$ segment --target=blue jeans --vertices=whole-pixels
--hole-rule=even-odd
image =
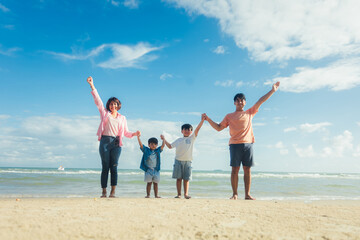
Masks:
[[[101,184],[102,189],[107,187],[107,186],[109,170],[110,170],[111,176],[111,186],[116,186],[117,184],[118,173],[117,172],[118,161],[121,153],[121,148],[116,141],[116,137],[106,136],[102,136],[101,140],[100,141],[99,152],[101,157],[102,163]]]

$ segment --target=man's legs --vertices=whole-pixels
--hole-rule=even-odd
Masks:
[[[236,200],[238,197],[238,191],[237,193],[238,185],[238,174],[240,167],[240,166],[238,167],[232,167],[231,178],[231,183],[233,192],[233,196],[230,199]]]
[[[251,197],[250,193],[251,181],[251,167],[243,166],[244,175],[244,179],[245,195],[245,199],[248,200],[255,200],[255,198]]]

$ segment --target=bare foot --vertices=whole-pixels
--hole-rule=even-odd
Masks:
[[[181,198],[181,195],[177,195],[177,196],[174,197],[176,198]]]
[[[186,195],[185,194],[185,199],[190,199],[191,197],[192,196]]]
[[[146,195],[148,196],[145,196],[145,198],[150,198],[150,195]]]
[[[245,197],[245,200],[255,200],[257,199],[252,197],[252,196],[249,195]]]
[[[105,191],[103,191],[101,196],[99,197],[102,198],[106,198],[106,196],[107,192]]]
[[[161,198],[161,196],[155,196],[155,198]]]
[[[237,200],[238,198],[237,194],[235,194],[229,199],[233,200]]]

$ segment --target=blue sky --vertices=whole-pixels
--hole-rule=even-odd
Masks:
[[[360,90],[360,33],[359,16],[360,4],[356,1],[300,1],[200,0],[196,1],[184,0],[143,1],[137,0],[100,0],[78,1],[37,0],[21,1],[0,0],[0,166],[69,167],[101,167],[96,135],[99,119],[86,79],[90,74],[104,102],[111,96],[117,96],[123,103],[120,113],[127,117],[130,130],[141,130],[144,143],[148,138],[164,134],[170,142],[181,136],[180,127],[183,123],[191,123],[195,128],[203,112],[219,123],[226,114],[235,110],[232,99],[237,92],[244,92],[247,97],[247,108],[251,106],[270,89],[273,82],[281,81],[280,89],[261,108],[254,121],[256,171],[345,172],[360,172],[360,116],[357,101]],[[205,123],[195,144],[193,170],[229,170],[228,129],[218,133]],[[141,157],[136,138],[125,139],[119,168],[138,168]],[[175,151],[167,149],[163,152],[163,169],[171,169]]]

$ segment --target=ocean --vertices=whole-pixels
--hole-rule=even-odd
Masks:
[[[83,169],[68,168],[62,171],[54,168],[0,168],[0,198],[66,198],[99,197],[101,192],[100,181],[101,169]],[[259,200],[301,200],[305,201],[326,200],[360,200],[360,174],[337,173],[293,173],[287,172],[257,172],[253,171],[252,178],[251,195],[255,197]],[[230,171],[219,171],[193,171],[193,176],[190,182],[190,189],[189,194],[194,198],[224,199],[228,199],[232,194],[230,182]],[[116,195],[121,198],[143,198],[145,195],[145,190],[146,184],[143,180],[144,175],[141,170],[129,170],[119,169],[118,185]],[[162,170],[159,186],[159,195],[165,198],[173,198],[176,194],[175,179],[171,179],[172,171]],[[242,173],[240,170],[239,179],[239,198],[243,196],[244,190],[242,177]],[[153,197],[153,189],[150,196]]]

